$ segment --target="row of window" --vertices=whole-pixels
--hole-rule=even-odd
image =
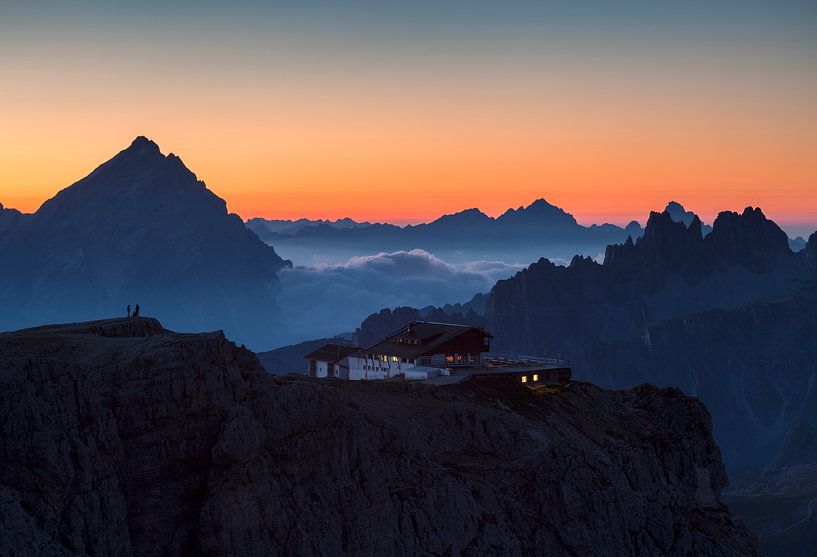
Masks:
[[[533,374],[532,377],[532,381],[536,383],[539,379],[539,375],[537,374]],[[527,383],[528,381],[528,377],[529,376],[525,375],[521,377],[521,382],[523,383]]]

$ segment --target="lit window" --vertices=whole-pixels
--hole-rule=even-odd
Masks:
[[[522,376],[521,381],[522,383],[526,383],[527,381],[527,376]]]
[[[399,360],[397,356],[392,356],[392,361],[394,362],[398,362]]]
[[[539,376],[537,375],[539,374],[534,374],[533,376],[533,380],[534,382],[538,381]]]
[[[455,362],[454,361],[454,356],[452,355],[447,355],[446,358],[446,362],[451,363]]]

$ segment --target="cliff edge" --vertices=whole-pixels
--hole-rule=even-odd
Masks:
[[[275,378],[265,373],[254,354],[229,342],[222,333],[182,334],[166,331],[156,320],[141,318],[35,328],[0,335],[0,554],[53,555],[311,554],[404,555],[757,555],[757,543],[718,500],[727,480],[705,407],[677,390],[645,386],[623,391],[608,391],[575,382],[563,389],[531,390],[508,380],[476,381],[445,388],[396,382],[365,383]]]

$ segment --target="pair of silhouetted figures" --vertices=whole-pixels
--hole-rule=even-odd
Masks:
[[[131,312],[131,308],[130,303],[127,307],[127,312],[128,318],[132,317],[136,318],[140,316],[140,309],[139,304],[136,304],[132,315]]]

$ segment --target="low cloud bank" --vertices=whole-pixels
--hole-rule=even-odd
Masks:
[[[277,298],[286,318],[281,327],[278,344],[282,345],[353,330],[368,315],[385,307],[406,306],[421,307],[468,301],[476,293],[488,291],[496,281],[511,276],[525,266],[497,261],[474,261],[457,265],[451,264],[422,249],[353,257],[341,264],[310,267],[298,267],[280,272],[281,287]]]

